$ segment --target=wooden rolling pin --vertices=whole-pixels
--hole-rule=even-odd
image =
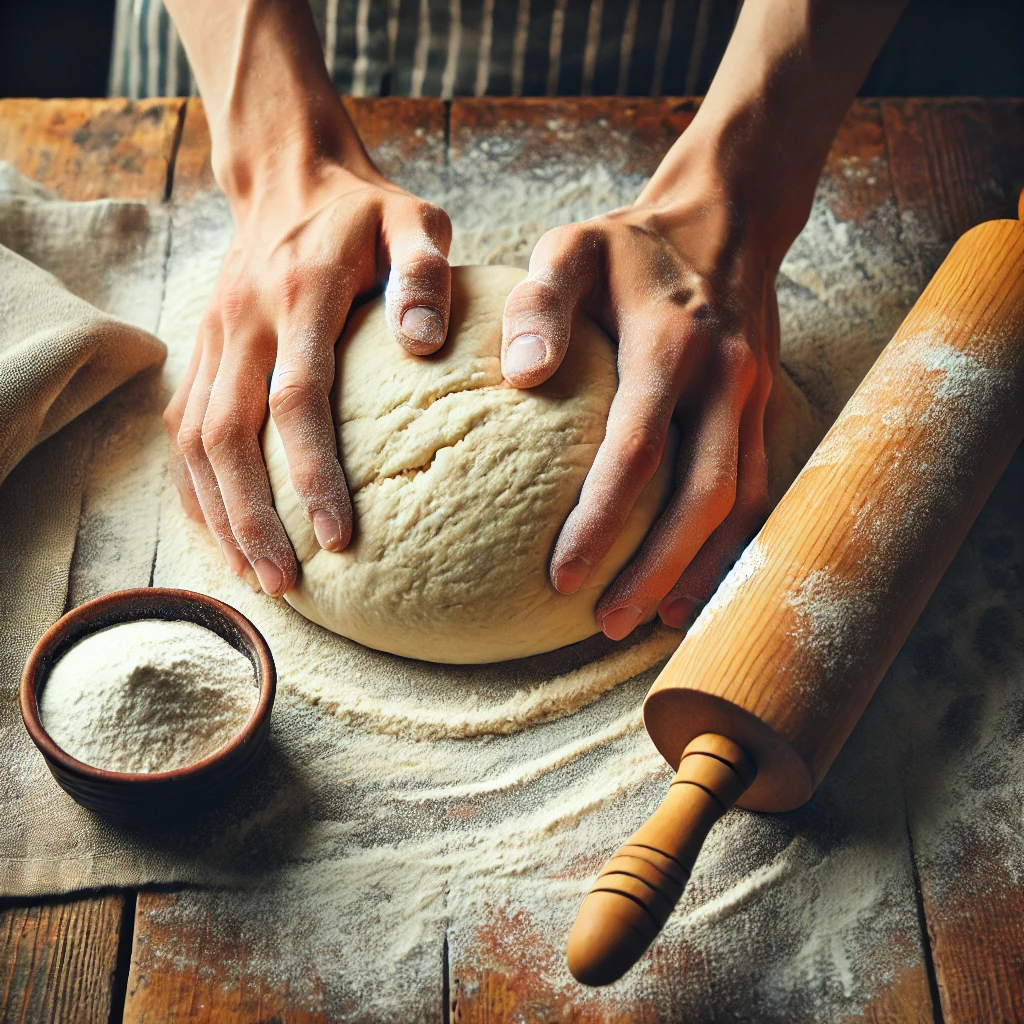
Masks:
[[[572,975],[589,986],[612,983],[634,964],[659,932],[679,898],[710,827],[734,804],[760,811],[789,811],[808,800],[854,727],[1024,435],[1024,223],[1004,219],[979,225],[959,240],[799,476],[701,614],[651,689],[644,704],[645,726],[658,749],[678,772],[662,805],[609,862],[584,901],[569,937],[567,956]]]

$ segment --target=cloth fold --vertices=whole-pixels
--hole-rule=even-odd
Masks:
[[[150,334],[120,319],[102,312],[72,293],[52,275],[4,246],[0,246],[0,483],[31,448],[45,440],[119,386],[143,370],[161,363],[167,354],[164,344]]]

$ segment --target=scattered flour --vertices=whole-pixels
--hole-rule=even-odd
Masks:
[[[154,620],[128,622],[99,631],[78,642],[54,666],[42,690],[39,709],[43,727],[62,749],[87,765],[119,772],[150,773],[175,769],[195,763],[224,746],[239,732],[255,705],[257,695],[253,668],[247,658],[210,630],[193,622]]]

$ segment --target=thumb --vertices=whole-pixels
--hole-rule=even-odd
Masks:
[[[532,255],[529,275],[510,292],[505,305],[501,356],[503,377],[515,388],[534,387],[550,378],[561,364],[569,344],[573,314],[579,300],[593,289],[598,273],[598,234],[594,229],[581,225],[571,225],[550,231],[542,237]]]

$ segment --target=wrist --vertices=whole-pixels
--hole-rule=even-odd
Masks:
[[[821,159],[815,152],[799,152],[799,146],[787,146],[774,125],[766,125],[764,113],[733,112],[726,116],[700,117],[700,113],[677,141],[638,198],[640,203],[665,207],[703,203],[727,210],[732,232],[738,232],[768,261],[777,266],[806,222],[814,196]]]
[[[250,207],[259,195],[275,190],[306,191],[338,168],[345,168],[365,179],[378,175],[339,99],[331,91],[311,89],[292,93],[282,90],[267,97],[248,95],[244,104],[232,104],[221,118],[210,127],[213,140],[211,159],[214,176],[236,215]]]

